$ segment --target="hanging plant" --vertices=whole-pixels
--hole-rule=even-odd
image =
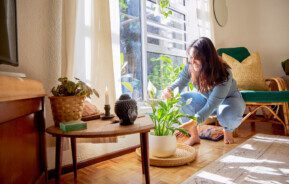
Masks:
[[[163,14],[166,19],[169,15],[172,15],[172,11],[170,10],[169,9],[170,4],[170,0],[159,0],[159,5],[161,14]]]

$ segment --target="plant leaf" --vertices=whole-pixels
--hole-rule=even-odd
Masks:
[[[122,85],[131,92],[133,92],[133,85],[132,87],[131,83],[127,82],[121,82]]]
[[[188,98],[190,99],[187,99],[186,104],[187,105],[191,104],[192,100],[192,98]]]
[[[190,92],[191,91],[195,88],[194,87],[193,84],[191,83],[193,82],[189,82],[188,84]]]
[[[186,129],[180,128],[175,128],[175,130],[177,130],[186,136],[189,137],[191,136]]]

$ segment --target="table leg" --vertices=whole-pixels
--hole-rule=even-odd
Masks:
[[[141,158],[142,169],[142,173],[145,174],[145,171],[143,158],[144,152],[143,151],[144,149],[142,147],[143,142],[141,134],[140,133],[140,138],[141,150],[141,154],[142,160]]]
[[[74,176],[74,180],[77,181],[77,154],[76,143],[76,139],[75,137],[71,137],[71,146],[72,154],[73,166]]]
[[[149,166],[149,147],[148,136],[148,132],[144,132],[146,133],[140,133],[141,139],[140,138],[141,142],[141,148],[142,158],[143,172],[145,175],[146,184],[149,184],[150,183]]]
[[[62,149],[63,151],[62,142],[62,137],[58,136],[56,136],[56,147],[55,164],[55,183],[58,184],[60,179],[62,167]]]

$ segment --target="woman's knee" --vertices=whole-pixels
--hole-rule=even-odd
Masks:
[[[189,92],[185,92],[181,93],[180,97],[181,95],[181,100],[182,102],[186,102],[186,101],[194,96],[194,95]]]
[[[204,106],[206,102],[206,98],[201,94],[196,92],[183,92],[185,93],[181,93],[181,100],[182,102],[186,102],[188,99],[192,99],[191,104],[202,104]]]

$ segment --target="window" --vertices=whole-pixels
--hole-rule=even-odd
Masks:
[[[156,93],[153,98],[159,98],[163,89],[172,82],[173,70],[180,66],[186,61],[186,49],[188,44],[193,40],[201,35],[209,36],[210,27],[207,21],[202,20],[203,17],[208,18],[208,0],[170,0],[170,5],[169,9],[174,13],[167,18],[158,12],[158,5],[155,0],[148,0],[144,1],[138,0],[119,0],[120,18],[120,41],[121,63],[121,71],[122,93],[129,93],[135,100],[145,100],[153,96],[148,96],[148,85],[152,85],[156,89]]]
[[[141,31],[142,27],[141,22],[141,0],[120,0],[119,4],[120,6],[120,41],[121,63],[121,73],[122,93],[129,93],[134,99],[139,100],[143,100],[143,92],[142,61],[142,42]]]
[[[155,88],[154,94],[151,94],[147,97],[152,98],[160,98],[162,90],[173,82],[174,74],[173,67],[177,67],[186,61],[186,42],[187,38],[186,23],[186,18],[187,20],[185,5],[184,1],[179,1],[171,4],[170,10],[174,13],[166,18],[156,10],[159,8],[155,0],[151,0],[146,2],[146,12],[147,40],[146,49],[147,63],[146,67],[147,71],[147,82]],[[160,60],[155,60],[163,55],[168,56]]]

